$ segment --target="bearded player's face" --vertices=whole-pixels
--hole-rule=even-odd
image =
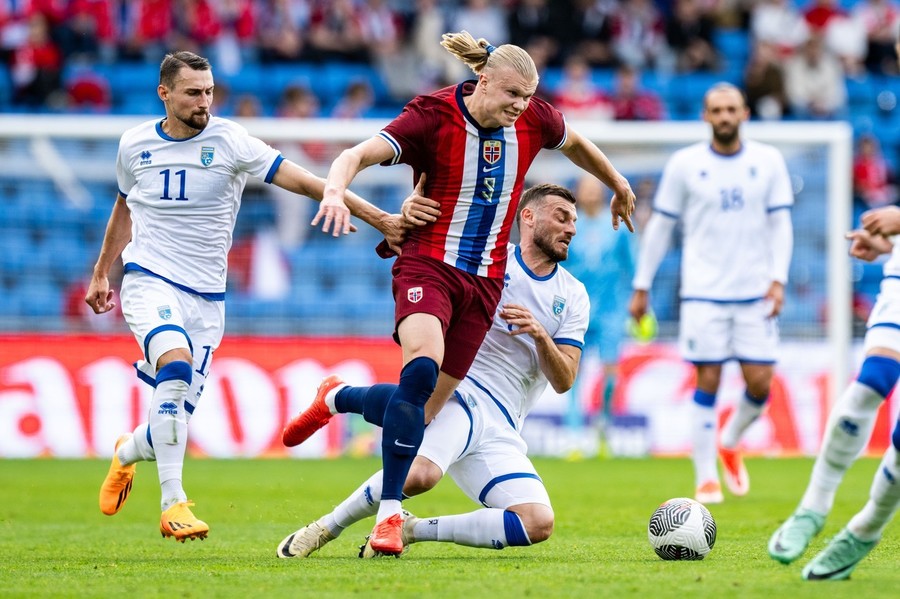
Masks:
[[[712,91],[708,93],[705,102],[703,117],[712,127],[714,140],[724,145],[731,145],[738,137],[741,123],[749,117],[749,113],[741,93],[735,89],[726,88]]]
[[[562,262],[567,259],[569,246],[576,232],[577,213],[574,205],[564,198],[550,194],[535,209],[534,231],[533,236],[534,243],[552,262]]]
[[[211,70],[194,70],[184,65],[179,71],[171,88],[163,85],[159,85],[159,93],[166,105],[168,115],[172,118],[176,119],[191,129],[200,130],[204,129],[209,122],[210,114],[210,109],[213,99],[214,84]]]

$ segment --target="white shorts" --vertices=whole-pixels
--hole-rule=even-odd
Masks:
[[[900,353],[900,279],[885,278],[881,284],[877,300],[870,313],[867,323],[867,330],[864,341],[864,347],[865,353],[876,347],[883,347]]]
[[[768,301],[762,300],[749,303],[724,303],[690,300],[681,302],[679,344],[682,355],[685,359],[694,363],[721,363],[733,358],[741,362],[761,363],[775,363],[779,337],[777,319],[769,316],[771,305]]]
[[[193,370],[190,396],[198,396],[211,365],[213,353],[220,343],[224,332],[224,302],[208,300],[196,295],[185,292],[156,277],[138,272],[129,272],[124,275],[121,292],[123,314],[143,353],[144,359],[136,364],[140,378],[151,385],[155,385],[156,362],[161,355],[175,348],[187,348],[193,353]]]
[[[427,458],[448,474],[468,497],[486,507],[505,509],[511,506],[528,503],[537,503],[551,507],[549,496],[533,465],[527,455],[527,445],[493,401],[464,379],[457,391],[427,428],[418,455]]]

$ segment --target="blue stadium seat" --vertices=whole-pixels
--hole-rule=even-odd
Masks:
[[[551,94],[555,92],[562,78],[562,70],[558,67],[547,67],[540,74],[539,87],[540,85],[541,90],[548,94]]]
[[[29,211],[27,202],[25,198],[27,197],[24,193],[20,193],[17,186],[11,183],[4,182],[4,186],[0,187],[0,223],[11,231],[19,233],[28,226],[29,220]]]
[[[11,103],[12,97],[12,84],[8,68],[4,63],[0,63],[0,107],[7,107]]]
[[[237,74],[224,74],[213,71],[215,81],[218,86],[224,84],[228,89],[232,97],[235,97],[242,94],[251,93],[258,96],[264,95],[264,91],[267,84],[269,67],[264,67],[254,63],[245,63]],[[266,74],[262,73],[265,68]]]
[[[606,93],[610,93],[614,89],[616,76],[615,74],[615,70],[610,68],[593,68],[591,71],[591,81]],[[642,81],[644,81],[643,77],[648,75],[649,71],[644,71],[642,74]]]
[[[863,75],[858,77],[850,77],[846,78],[846,86],[848,94],[848,104],[853,114],[857,115],[861,112],[868,114],[876,109],[876,98],[878,91],[874,85],[873,78],[867,75]]]
[[[153,93],[148,92],[144,93],[136,90],[133,94],[128,94],[121,97],[115,103],[119,113],[127,115],[131,115],[164,116],[165,110],[163,104],[155,92],[155,87]]]
[[[31,265],[31,258],[35,250],[29,234],[25,231],[3,220],[4,228],[0,228],[0,274],[15,278],[23,277]]]
[[[669,86],[669,104],[670,114],[674,119],[691,120],[699,119],[703,98],[707,90],[714,85],[724,81],[738,85],[742,82],[732,74],[724,73],[693,73],[674,77]]]
[[[713,41],[716,48],[725,61],[729,69],[735,65],[739,65],[741,71],[746,63],[751,51],[750,35],[745,31],[738,29],[718,29]]]
[[[122,93],[127,93],[136,89],[150,87],[155,90],[154,82],[158,84],[160,68],[158,63],[126,63],[122,62],[109,65],[98,64],[93,68],[109,80],[114,81]]]
[[[318,92],[323,99],[338,98],[343,95],[347,88],[352,83],[360,81],[367,83],[372,90],[376,103],[390,101],[390,95],[387,87],[381,76],[376,69],[368,65],[335,63],[326,63],[322,69]]]
[[[21,303],[20,315],[28,317],[57,317],[62,315],[63,307],[63,293],[61,288],[49,281],[30,277],[25,277],[15,287],[11,294],[16,295]]]
[[[540,85],[542,90],[546,93],[551,95],[556,92],[560,85],[564,75],[562,68],[556,67],[548,67],[540,74]],[[601,68],[595,67],[591,69],[591,80],[596,85],[605,93],[611,93],[614,87],[615,75],[615,70],[610,68]],[[644,73],[645,76],[649,71]]]
[[[58,281],[70,282],[76,280],[81,279],[90,274],[95,257],[92,249],[87,246],[78,229],[54,229],[44,240],[36,246],[35,251],[43,256],[42,262],[46,262],[50,274]]]
[[[647,90],[656,93],[667,105],[670,95],[670,89],[673,78],[670,74],[661,74],[653,70],[648,70],[641,73],[641,86]]]
[[[260,87],[258,94],[263,100],[269,102],[276,107],[284,89],[292,85],[300,86],[309,89],[322,98],[320,78],[320,69],[314,65],[304,64],[278,64],[265,66],[264,84]]]

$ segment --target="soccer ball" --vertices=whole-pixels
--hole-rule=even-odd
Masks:
[[[690,498],[673,498],[660,505],[653,513],[648,524],[648,538],[657,555],[664,560],[702,560],[712,549],[715,543],[717,531],[716,524],[710,512],[704,505]]]

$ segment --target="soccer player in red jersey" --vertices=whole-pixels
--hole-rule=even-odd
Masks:
[[[405,163],[413,168],[415,181],[426,175],[423,194],[438,203],[431,222],[410,232],[392,269],[396,327],[394,336],[402,347],[403,365],[398,386],[346,387],[333,376],[323,381],[312,408],[290,422],[282,437],[286,445],[295,445],[308,438],[330,416],[326,402],[345,402],[344,411],[382,410],[372,419],[383,422],[384,491],[371,540],[372,549],[385,554],[401,553],[401,490],[423,436],[426,419],[425,405],[431,395],[447,399],[466,373],[491,324],[503,285],[509,237],[527,171],[541,148],[560,150],[575,164],[600,180],[614,192],[611,208],[613,229],[623,221],[630,231],[635,196],[628,182],[595,145],[567,127],[560,112],[534,95],[539,79],[533,59],[522,49],[510,43],[495,47],[464,32],[443,35],[442,46],[472,69],[478,78],[412,99],[397,118],[375,136],[342,153],[330,167],[321,208],[312,222],[336,236],[349,231],[349,213],[342,195],[357,173],[370,165]],[[427,411],[428,420],[442,408],[433,401]]]

